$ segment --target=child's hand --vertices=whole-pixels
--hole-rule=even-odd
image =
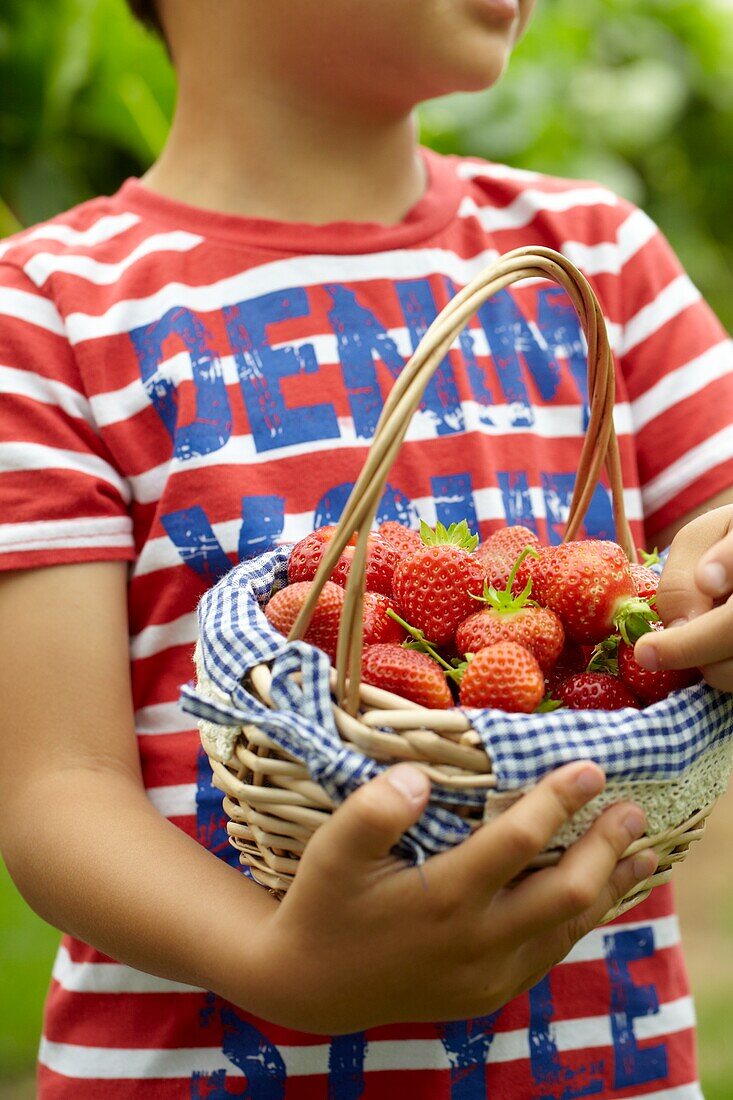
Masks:
[[[660,581],[657,598],[657,607],[665,626],[674,626],[673,630],[645,635],[635,646],[636,659],[647,669],[676,669],[699,667],[708,683],[721,690],[733,691],[733,583],[733,505],[727,505],[708,512],[687,524],[675,537]]]
[[[389,1022],[450,1020],[490,1013],[540,980],[633,884],[652,874],[658,860],[650,850],[618,863],[621,853],[645,831],[642,811],[626,802],[606,810],[583,839],[570,848],[557,866],[536,872],[510,890],[507,885],[546,845],[560,826],[604,787],[602,770],[590,762],[577,762],[556,770],[496,821],[485,826],[460,846],[429,860],[421,869],[408,867],[390,855],[390,848],[423,811],[430,790],[427,778],[416,768],[400,764],[352,795],[311,840],[291,889],[273,916],[248,932],[248,980],[257,990],[257,1011],[278,1023],[318,1033],[345,1033]]]

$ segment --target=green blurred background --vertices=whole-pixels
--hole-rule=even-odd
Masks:
[[[422,111],[423,139],[441,151],[473,154],[555,174],[599,180],[645,208],[668,235],[692,277],[728,327],[733,328],[733,216],[730,173],[733,162],[733,1],[721,0],[539,0],[534,20],[501,85],[482,96],[456,96],[429,104]],[[141,173],[162,148],[174,101],[174,79],[161,44],[134,23],[121,0],[2,0],[0,19],[0,237],[95,195],[114,191],[124,177]],[[715,814],[705,844],[677,873],[683,926],[699,1008],[702,1070],[707,1100],[733,1100],[733,888],[720,872],[719,855],[733,846],[733,796]],[[26,909],[0,864],[0,1099],[33,1096],[30,1078],[39,1031],[40,1011],[57,936]]]

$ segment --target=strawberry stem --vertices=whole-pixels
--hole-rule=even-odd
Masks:
[[[453,679],[456,683],[460,684],[468,664],[462,661],[450,664],[443,658],[431,642],[427,640],[422,630],[414,627],[398,615],[392,608],[387,608],[387,614],[412,636],[412,641],[402,643],[403,648],[410,649],[425,653],[441,666],[446,675]]]
[[[660,559],[658,547],[656,547],[650,552],[645,551],[644,549],[639,547],[638,549],[644,566],[649,567],[660,563]]]
[[[515,596],[512,591],[519,568],[528,556],[539,558],[538,552],[532,546],[527,546],[520,554],[513,565],[504,589],[498,591],[493,585],[489,586],[488,581],[484,580],[484,589],[482,594],[478,596],[472,595],[472,598],[489,605],[496,611],[506,614],[516,612],[529,603],[532,589],[532,578],[529,577],[526,586],[520,594]]]

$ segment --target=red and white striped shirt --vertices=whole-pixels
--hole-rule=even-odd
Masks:
[[[423,198],[399,225],[341,224],[313,227],[226,216],[165,199],[135,182],[0,244],[0,563],[5,570],[111,558],[130,561],[130,654],[139,749],[148,796],[162,813],[221,857],[234,860],[198,737],[177,705],[179,684],[190,678],[198,598],[233,563],[337,518],[365,456],[386,392],[424,331],[451,295],[497,255],[520,245],[539,244],[562,250],[588,274],[604,308],[619,370],[616,414],[629,512],[638,542],[653,543],[657,532],[733,483],[733,353],[724,333],[649,218],[601,186],[425,152],[430,184]],[[662,888],[629,916],[586,937],[543,982],[493,1016],[465,1023],[383,1027],[330,1041],[270,1025],[208,993],[142,974],[64,936],[54,969],[40,1054],[40,1097],[251,1097],[257,1100],[355,1100],[604,1097],[697,1098],[692,1008],[670,891]],[[524,522],[550,542],[560,539],[585,426],[585,360],[578,320],[562,290],[538,280],[500,293],[482,308],[430,384],[394,469],[380,509],[380,519],[468,520],[484,537],[496,526]],[[603,538],[614,534],[608,492],[600,488],[588,513],[587,534]]]

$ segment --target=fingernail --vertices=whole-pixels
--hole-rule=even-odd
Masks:
[[[429,782],[426,776],[418,769],[407,764],[398,764],[387,773],[388,782],[397,790],[412,804],[420,803],[425,795]]]
[[[709,562],[701,567],[701,575],[706,589],[712,594],[717,595],[721,595],[726,591],[727,583],[727,575],[724,566],[718,562]]]
[[[632,810],[626,816],[623,824],[631,840],[635,840],[639,838],[644,834],[646,827],[646,822],[644,814],[639,810]]]
[[[597,768],[586,767],[576,776],[575,783],[576,787],[584,797],[590,798],[600,793],[603,789],[605,785],[605,777],[602,771]]]
[[[640,647],[636,646],[634,653],[635,659],[641,666],[649,671],[657,671],[660,666],[659,656],[655,647],[649,644],[646,644]]]
[[[633,865],[633,870],[635,878],[640,881],[649,877],[653,874],[657,867],[658,863],[658,856],[653,850],[648,849],[641,852],[634,858]]]

